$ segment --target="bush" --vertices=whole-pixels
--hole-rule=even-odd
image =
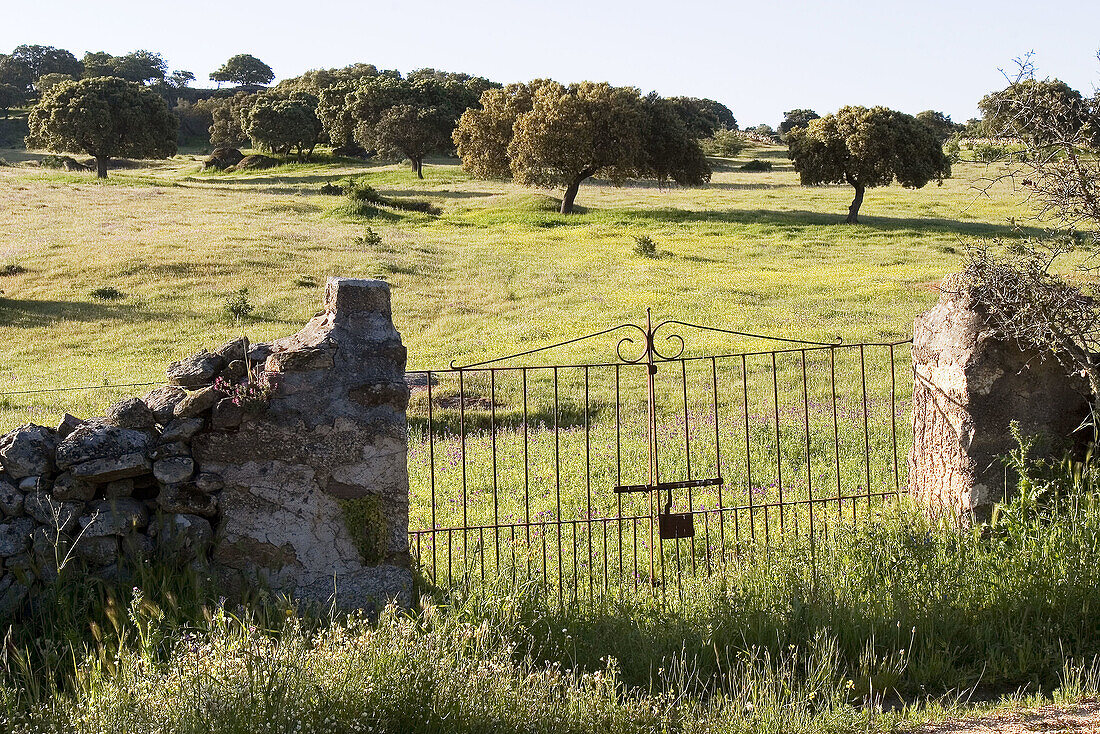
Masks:
[[[716,131],[712,137],[700,141],[700,146],[705,154],[713,156],[732,157],[741,152],[745,146],[745,142],[736,130],[721,129]]]
[[[657,257],[657,253],[656,244],[653,239],[646,235],[635,236],[634,253],[641,256],[646,257],[653,258]]]
[[[248,288],[245,287],[238,290],[227,298],[225,304],[225,309],[228,314],[238,322],[246,318],[253,312],[254,308],[248,297]]]
[[[0,266],[0,277],[18,275],[26,272],[26,268],[13,261]]]
[[[340,196],[345,194],[345,188],[337,184],[331,182],[327,182],[322,185],[319,192],[321,195]]]
[[[91,295],[94,299],[105,301],[118,300],[124,298],[124,294],[118,289],[112,286],[102,286],[96,288],[91,291]]]
[[[754,159],[740,166],[740,170],[748,172],[765,172],[770,171],[774,168],[771,162]]]
[[[383,242],[381,235],[368,226],[365,229],[363,235],[356,236],[355,242],[358,246],[370,248],[378,247]]]
[[[424,213],[434,215],[440,214],[441,210],[430,202],[425,200],[406,198],[394,198],[385,198],[382,203],[384,205],[397,210]]]
[[[1007,153],[1007,149],[1002,146],[995,145],[990,143],[977,143],[972,150],[974,160],[979,162],[990,163],[1004,158]]]

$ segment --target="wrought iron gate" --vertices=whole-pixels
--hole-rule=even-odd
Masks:
[[[747,547],[799,541],[813,551],[819,538],[837,527],[873,518],[879,504],[899,491],[905,480],[898,447],[909,445],[910,342],[828,343],[763,336],[669,320],[654,325],[648,313],[645,325],[625,324],[553,345],[447,370],[410,372],[410,548],[425,574],[442,586],[462,580],[540,578],[553,588],[562,604],[647,589],[682,595],[686,582],[740,561]],[[772,348],[701,356],[685,355],[687,330],[768,342]],[[521,363],[549,350],[614,341],[614,360],[530,366]]]

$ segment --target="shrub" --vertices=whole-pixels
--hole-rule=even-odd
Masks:
[[[754,159],[740,166],[740,170],[750,172],[765,172],[770,171],[774,168],[771,162]]]
[[[972,149],[974,160],[980,162],[989,163],[994,162],[1005,157],[1007,150],[1002,146],[995,145],[990,143],[977,143]]]
[[[657,256],[656,244],[653,239],[646,235],[634,236],[635,241],[634,250],[635,254],[645,257],[654,258]]]
[[[382,238],[380,234],[368,226],[362,235],[356,236],[355,242],[358,246],[370,248],[377,247],[382,244]]]
[[[320,189],[320,195],[339,196],[344,195],[345,191],[343,187],[337,184],[330,182],[326,182]]]
[[[706,155],[729,157],[735,156],[743,150],[745,142],[736,130],[727,130],[723,129],[716,131],[712,137],[700,141],[700,146]]]
[[[246,318],[253,312],[254,308],[248,297],[248,288],[245,287],[238,290],[227,298],[225,305],[226,312],[238,322]]]
[[[431,203],[425,200],[406,198],[385,198],[382,203],[384,205],[397,210],[424,213],[433,215],[437,215],[441,213],[440,209]]]
[[[21,265],[13,261],[0,266],[0,277],[5,276],[11,276],[21,274],[26,272],[26,269]]]
[[[105,301],[118,300],[124,298],[124,294],[118,289],[112,286],[101,286],[91,290],[91,295],[94,299]]]

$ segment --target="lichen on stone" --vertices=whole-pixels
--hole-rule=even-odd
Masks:
[[[379,498],[371,495],[361,497],[338,500],[346,528],[355,546],[364,565],[378,565],[385,558],[387,521]]]

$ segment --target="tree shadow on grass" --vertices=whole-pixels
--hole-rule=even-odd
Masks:
[[[0,326],[23,328],[49,326],[61,322],[90,322],[107,320],[140,321],[165,318],[167,314],[138,309],[125,303],[111,304],[76,301],[38,300],[16,299],[0,297]]]
[[[852,228],[854,232],[869,230],[907,232],[956,234],[971,236],[1016,238],[1022,236],[1038,237],[1043,235],[1043,229],[1036,227],[1015,227],[1006,223],[971,222],[940,218],[902,217],[889,217],[861,214],[859,225],[845,225],[843,214],[802,211],[744,210],[706,210],[649,209],[616,212],[616,216],[633,223],[671,223],[716,222],[736,224],[761,224],[787,227],[839,225]]]
[[[452,199],[462,199],[485,198],[499,195],[499,192],[455,191],[426,190],[420,189],[402,189],[390,188],[388,189],[377,189],[378,193],[384,196],[415,197],[432,197]]]

